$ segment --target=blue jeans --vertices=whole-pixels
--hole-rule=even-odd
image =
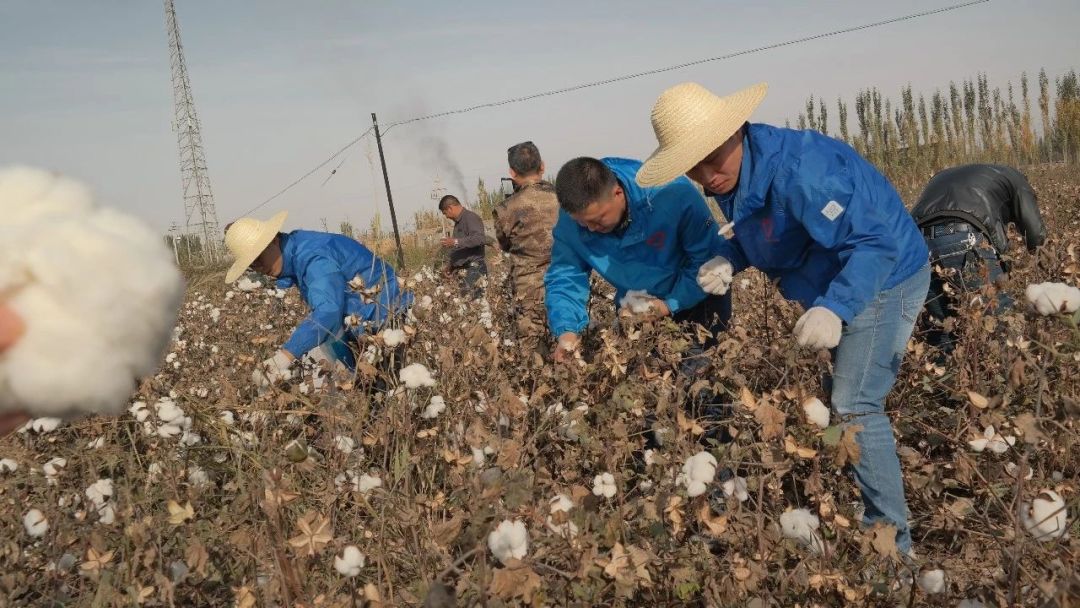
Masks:
[[[880,292],[867,308],[844,327],[838,347],[832,353],[834,374],[827,384],[831,386],[831,403],[842,425],[862,425],[856,437],[860,450],[859,462],[853,466],[855,477],[861,491],[865,509],[863,524],[870,525],[879,521],[897,526],[896,545],[903,552],[910,550],[912,543],[901,471],[891,422],[885,412],[886,398],[893,386],[917,318],[923,307],[930,280],[930,266],[926,266],[896,287]]]
[[[986,284],[998,282],[1005,274],[1005,269],[996,251],[984,235],[976,231],[928,236],[926,240],[931,256],[931,264],[942,269],[943,273],[933,272],[926,304],[927,315],[920,324],[920,328],[928,344],[939,349],[943,355],[949,354],[955,347],[955,337],[941,326],[945,320],[956,315],[956,307],[962,301],[967,302],[972,294],[978,294]],[[1013,307],[1012,299],[1003,291],[998,292],[995,310],[1000,312]],[[951,295],[944,290],[947,283],[955,293]]]
[[[480,259],[469,262],[458,271],[462,272],[461,287],[463,294],[472,299],[479,299],[483,297],[484,293],[484,288],[480,283],[480,279],[487,276],[488,272],[485,259]]]

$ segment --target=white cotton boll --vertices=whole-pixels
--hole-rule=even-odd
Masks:
[[[178,436],[183,433],[183,429],[179,426],[175,424],[166,424],[158,427],[156,433],[160,438],[169,438]]]
[[[181,436],[180,441],[181,446],[193,446],[198,444],[203,440],[199,434],[190,432],[188,431],[184,431]]]
[[[208,474],[203,469],[197,465],[189,465],[187,473],[187,481],[193,488],[200,489],[207,487],[210,483]]]
[[[934,569],[921,572],[918,577],[918,585],[926,594],[936,594],[943,593],[947,588],[944,571],[940,569]]]
[[[112,525],[115,521],[115,508],[112,502],[108,502],[96,507],[96,511],[98,515],[98,523],[102,525]]]
[[[105,440],[104,436],[101,436],[87,443],[87,449],[92,449],[94,450],[99,449],[104,446]]]
[[[823,429],[828,427],[830,423],[830,412],[829,408],[825,406],[821,400],[815,397],[811,397],[803,401],[802,406],[807,419],[812,424]]]
[[[113,481],[109,478],[103,478],[86,488],[85,494],[90,501],[96,506],[102,506],[113,494]]]
[[[527,554],[528,546],[528,534],[524,523],[519,520],[504,520],[488,535],[488,545],[494,556],[505,566],[512,559],[521,559]]]
[[[340,492],[344,492],[347,488],[354,492],[359,492],[359,477],[351,470],[337,475],[334,480],[335,488]]]
[[[15,460],[8,458],[0,459],[0,473],[4,473],[15,472],[18,468],[18,464]]]
[[[341,435],[334,436],[334,445],[335,449],[345,454],[350,454],[356,448],[356,441],[350,437]]]
[[[349,578],[357,576],[366,563],[366,557],[356,546],[350,545],[345,547],[341,556],[335,556],[334,563],[335,570],[344,577]]]
[[[280,299],[284,299],[287,293],[287,291],[282,289],[276,289],[272,292],[274,297],[280,300]]]
[[[219,321],[221,313],[220,309],[214,307],[210,312],[209,316],[212,323],[216,323]]]
[[[225,296],[225,300],[232,300],[236,293],[230,290],[226,292]]]
[[[1062,313],[1072,313],[1080,309],[1080,289],[1063,283],[1047,282],[1029,285],[1026,289],[1026,296],[1028,300],[1040,315],[1047,316]]]
[[[57,483],[56,479],[64,467],[66,467],[67,462],[65,458],[58,457],[51,459],[42,466],[43,473],[50,484],[55,484]]]
[[[1044,489],[1030,502],[1026,502],[1022,505],[1021,514],[1021,519],[1025,528],[1036,540],[1044,542],[1059,538],[1066,534],[1067,527],[1067,513],[1064,500],[1057,492],[1049,489]]]
[[[165,362],[170,364],[176,362],[178,357],[177,353],[173,352],[172,352],[165,356]]]
[[[146,403],[142,401],[134,401],[127,411],[139,422],[144,422],[149,414]]]
[[[375,489],[381,487],[383,482],[380,477],[364,474],[359,477],[357,484],[357,489],[362,495],[366,495]]]
[[[431,396],[429,403],[421,415],[421,418],[426,419],[433,419],[438,417],[446,409],[446,405],[442,396]]]
[[[485,451],[481,448],[471,448],[472,456],[472,462],[473,466],[478,467],[483,465],[486,459]]]
[[[419,308],[426,310],[431,308],[433,304],[433,298],[429,295],[424,295],[421,299],[419,303]]]
[[[690,457],[683,465],[682,472],[678,475],[677,482],[686,486],[688,496],[692,498],[701,495],[706,491],[707,485],[714,480],[717,464],[715,457],[707,451],[702,451]]]
[[[185,416],[185,412],[170,398],[163,398],[155,404],[155,408],[157,416],[162,422],[168,423],[177,422]]]
[[[399,373],[399,378],[409,390],[425,386],[429,387],[434,386],[436,383],[430,372],[424,365],[417,363],[413,363],[401,369]]]
[[[606,498],[610,498],[614,497],[617,491],[615,480],[612,474],[607,472],[594,476],[593,483],[592,493],[597,496],[601,496]]]
[[[556,514],[563,513],[569,513],[574,506],[572,499],[568,496],[564,494],[558,494],[550,500],[550,515],[546,517],[546,526],[553,533],[564,538],[569,539],[573,538],[578,535],[579,530],[576,524],[563,516],[559,517],[566,520],[562,523],[556,523],[555,518]]]
[[[1013,436],[1003,436],[997,433],[992,425],[986,427],[982,436],[968,442],[972,450],[976,452],[981,452],[987,449],[994,453],[999,454],[1006,452],[1011,446],[1015,444],[1016,438]]]
[[[170,336],[183,291],[183,281],[159,235],[139,220],[111,209],[93,208],[85,188],[69,179],[39,170],[19,168],[0,171],[0,292],[11,294],[6,303],[25,321],[25,334],[0,358],[0,411],[26,410],[33,415],[67,418],[85,414],[117,414],[121,412],[135,380],[153,373]]]
[[[656,298],[647,293],[645,290],[628,290],[619,303],[620,309],[629,309],[631,313],[638,314],[647,313],[652,307]]]
[[[252,292],[262,288],[262,283],[258,281],[254,281],[245,276],[240,279],[236,284],[236,287],[243,292]]]
[[[387,347],[394,348],[405,343],[406,341],[406,333],[401,329],[384,329],[379,335]]]
[[[55,430],[62,424],[63,420],[59,418],[46,417],[42,418],[35,418],[28,423],[28,428],[33,431],[40,434],[44,434],[52,432]]]
[[[730,497],[734,496],[741,502],[747,501],[749,497],[746,479],[740,476],[735,476],[721,483],[721,488],[726,497]]]
[[[25,530],[30,537],[37,538],[42,537],[48,531],[49,525],[47,519],[41,511],[33,507],[25,513],[22,520]]]
[[[818,517],[806,509],[795,509],[781,513],[780,520],[782,532],[784,537],[796,540],[816,553],[821,553],[823,549],[822,542],[815,531],[819,528],[820,523]]]

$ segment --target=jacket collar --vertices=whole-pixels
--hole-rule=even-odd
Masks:
[[[778,130],[768,125],[746,123],[744,127],[743,152],[738,185],[736,189],[733,204],[733,215],[728,221],[737,222],[749,216],[764,207],[770,187],[779,167],[779,160],[782,150],[782,140]]]
[[[292,233],[285,233],[279,232],[278,235],[282,256],[282,270],[278,280],[288,278],[295,279],[295,265],[294,261],[296,245],[292,237]]]

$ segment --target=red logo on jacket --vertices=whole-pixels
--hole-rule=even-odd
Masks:
[[[666,240],[666,233],[663,231],[657,231],[648,237],[645,242],[649,246],[657,250],[661,250],[663,247]]]

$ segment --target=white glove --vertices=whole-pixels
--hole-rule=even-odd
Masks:
[[[842,329],[842,320],[830,310],[824,307],[818,306],[811,308],[804,313],[797,322],[794,328],[794,334],[800,346],[816,350],[831,349],[838,345],[841,337]]]
[[[291,366],[293,362],[292,357],[285,350],[279,350],[274,356],[264,361],[257,366],[252,375],[252,380],[258,387],[263,388],[268,387],[278,382],[288,380],[292,378]]]
[[[727,293],[733,278],[734,270],[732,264],[725,258],[721,256],[716,256],[701,266],[697,275],[697,281],[699,285],[705,292],[716,295],[722,295]]]

